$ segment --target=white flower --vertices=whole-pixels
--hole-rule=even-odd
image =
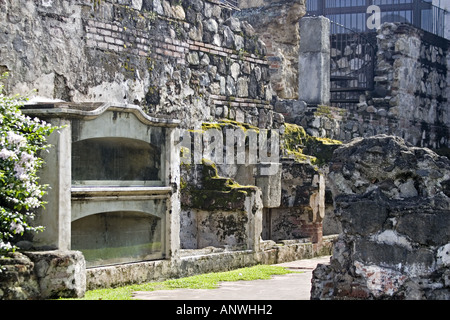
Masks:
[[[26,198],[25,202],[28,206],[32,208],[36,208],[39,207],[40,203],[39,200],[33,197],[28,197],[30,198]]]
[[[8,159],[10,160],[15,159],[17,158],[16,154],[12,151],[4,148],[0,151],[0,158],[5,159],[5,160]]]
[[[26,171],[24,167],[19,163],[16,163],[14,167],[15,174],[14,174],[16,178],[21,180],[23,181],[28,180],[28,176]]]
[[[42,125],[42,126],[50,128],[51,126],[50,124],[45,121],[40,119],[36,117],[33,120],[33,121]]]
[[[12,245],[8,242],[6,242],[6,243],[1,240],[0,241],[0,249],[6,250],[7,251],[11,249],[12,249]]]
[[[10,130],[7,134],[7,140],[12,144],[20,145],[24,145],[26,142],[26,138],[22,136],[11,131]]]
[[[10,226],[10,230],[17,234],[19,234],[23,232],[24,230],[23,226],[19,223],[17,223],[14,221],[13,221]]]

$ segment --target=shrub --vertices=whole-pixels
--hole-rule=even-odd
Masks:
[[[44,229],[39,226],[32,226],[30,223],[34,218],[36,208],[45,205],[41,198],[45,193],[46,186],[39,184],[37,172],[43,165],[43,161],[39,156],[40,152],[47,149],[46,137],[56,129],[49,124],[37,118],[32,119],[22,113],[20,109],[27,99],[18,95],[10,97],[4,94],[4,87],[0,82],[0,255],[17,249],[14,243],[27,232],[36,232]],[[6,73],[0,76],[0,81],[7,77]]]

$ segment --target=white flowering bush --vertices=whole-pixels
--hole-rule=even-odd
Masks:
[[[56,128],[36,118],[32,119],[21,112],[20,108],[27,99],[19,96],[8,97],[4,93],[4,87],[0,82],[0,256],[16,249],[14,242],[26,232],[36,232],[42,230],[42,227],[30,225],[34,217],[34,211],[43,204],[42,197],[45,193],[46,186],[39,184],[37,172],[43,164],[42,159],[38,156],[41,150],[47,149],[46,138]],[[8,74],[3,74],[0,78],[2,81]]]

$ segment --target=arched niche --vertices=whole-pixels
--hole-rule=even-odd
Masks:
[[[71,240],[72,250],[78,250],[82,252],[85,257],[87,267],[91,267],[148,260],[160,259],[164,257],[165,236],[164,227],[164,220],[157,216],[147,212],[131,211],[111,211],[109,212],[101,212],[83,217],[73,221],[71,225]]]
[[[72,142],[72,185],[139,185],[148,186],[161,184],[161,148],[153,145],[145,141],[136,139],[115,137],[106,137],[102,138],[93,138]]]
[[[40,209],[36,222],[45,227],[45,231],[33,239],[40,246],[53,246],[65,250],[80,250],[86,253],[88,267],[171,258],[178,246],[178,240],[171,235],[176,235],[179,227],[176,219],[179,213],[179,200],[175,186],[178,182],[179,172],[179,150],[177,146],[177,130],[180,120],[157,118],[147,115],[139,106],[105,103],[60,103],[28,105],[25,111],[31,117],[38,117],[61,128],[50,135],[48,142],[54,147],[45,155],[45,165],[40,173],[41,182],[50,186],[46,199],[46,208]]]

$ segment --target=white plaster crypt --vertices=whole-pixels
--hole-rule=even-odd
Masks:
[[[27,106],[23,113],[41,118],[62,128],[50,136],[48,141],[54,149],[42,155],[46,165],[40,174],[41,183],[51,185],[45,200],[49,203],[37,215],[36,224],[45,226],[45,232],[36,235],[34,241],[37,245],[51,247],[63,250],[78,250],[83,252],[87,267],[91,267],[146,260],[170,258],[179,247],[179,197],[177,188],[179,176],[179,154],[176,147],[176,135],[178,120],[155,118],[148,116],[137,106],[98,103],[94,104],[43,103]]]

